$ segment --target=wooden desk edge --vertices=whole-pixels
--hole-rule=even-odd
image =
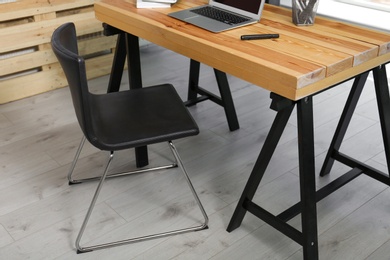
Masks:
[[[390,62],[390,53],[379,56],[375,58],[357,66],[350,68],[339,73],[326,78],[316,83],[307,86],[303,88],[297,89],[296,94],[292,100],[299,100],[307,96],[312,95],[332,86],[336,85],[348,79],[353,78],[358,75],[370,70],[376,67],[386,64]],[[354,76],[348,76],[352,74]],[[285,97],[288,98],[290,97]]]

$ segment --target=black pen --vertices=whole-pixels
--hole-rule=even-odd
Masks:
[[[266,39],[279,38],[279,34],[256,34],[252,35],[243,35],[241,36],[241,40],[249,40]]]

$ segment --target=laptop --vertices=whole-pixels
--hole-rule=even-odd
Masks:
[[[236,28],[255,23],[259,21],[264,6],[265,0],[209,0],[209,4],[174,12],[168,14],[169,16],[186,22],[215,33]]]

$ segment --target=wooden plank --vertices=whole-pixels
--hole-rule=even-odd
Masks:
[[[30,53],[5,59],[0,63],[0,76],[4,76],[31,69],[40,67],[40,66],[52,64],[57,62],[57,59],[49,46],[48,48]],[[97,53],[104,50],[108,50],[115,47],[116,40],[115,36],[110,37],[106,37],[102,36],[97,38],[81,41],[79,45],[79,50],[81,55],[86,55],[90,54]]]
[[[59,76],[60,70],[58,69],[54,69],[47,71],[34,73],[27,75],[22,76],[7,80],[2,82],[0,89],[0,103],[2,104],[11,101],[31,96],[36,94],[55,89],[54,85],[62,86],[66,86],[65,81]]]
[[[111,71],[112,59],[113,61],[114,54],[112,53],[113,54],[109,54],[101,56],[86,60],[87,78],[90,79],[98,77],[102,75],[106,75],[110,73]]]
[[[378,66],[378,64],[387,64],[390,59],[390,53],[377,57],[357,66],[355,66],[349,69],[328,77],[322,80],[304,88],[298,89],[295,93],[295,97],[294,95],[295,100],[301,99],[301,98],[320,91],[330,86],[335,85],[341,82],[350,77],[351,74],[357,75],[364,72],[374,68]]]
[[[64,75],[62,69],[58,63],[52,65],[50,70],[42,71],[26,75],[3,81],[0,86],[0,104],[1,104],[31,96],[59,88],[64,87],[68,85]],[[106,75],[110,73],[113,58],[113,54],[110,54],[102,56],[86,60],[87,74],[88,79],[94,78],[102,75]]]
[[[60,25],[69,22],[74,22],[78,30],[78,34],[81,35],[102,31],[101,23],[95,19],[93,13],[83,13],[50,20],[46,20],[7,28],[1,29],[0,34],[0,38],[8,40],[1,43],[0,48],[0,52],[6,52],[26,48],[37,45],[50,42],[53,31]]]
[[[340,23],[332,24],[332,26],[327,26],[331,21],[327,19],[323,19],[318,22],[319,25],[323,26],[324,30],[336,34],[338,34],[351,39],[355,39],[362,42],[365,42],[377,45],[379,49],[378,55],[382,55],[390,52],[390,38],[389,34],[376,30],[372,29],[366,29],[363,34],[360,27],[352,25],[345,26],[347,25]]]
[[[329,48],[325,46],[321,46],[315,43],[309,38],[304,40],[302,37],[298,38],[293,34],[284,34],[281,38],[268,41],[248,41],[241,44],[246,45],[250,45],[254,48],[258,49],[258,46],[262,46],[270,50],[268,51],[272,53],[277,45],[278,51],[296,57],[308,57],[306,60],[319,66],[326,68],[326,76],[332,75],[341,68],[348,68],[352,66],[354,57],[349,54]],[[240,30],[241,31],[233,30],[228,34],[240,39],[240,35],[245,34],[270,33],[285,33],[281,30],[274,30],[271,28],[257,28],[249,26]],[[259,55],[264,55],[264,53],[259,53]]]
[[[266,17],[261,20],[261,24],[271,28],[279,33],[293,37],[300,41],[304,42],[304,44],[312,44],[333,50],[337,49],[338,51],[350,56],[353,58],[353,66],[360,64],[378,55],[378,47],[376,44],[347,37],[342,33],[337,34],[324,30],[324,26],[320,25],[322,21],[327,20],[318,16],[314,25],[307,27],[298,27],[291,23],[291,12],[287,9],[277,9],[273,6],[267,6],[268,8],[264,12]],[[326,74],[331,75],[335,72],[331,71]],[[344,30],[347,31],[349,27],[345,27]],[[272,20],[267,18],[272,16]],[[328,52],[330,56],[334,54]]]
[[[4,60],[0,64],[0,76],[3,76],[31,69],[36,68],[45,64],[53,63],[57,61],[51,50],[45,50],[41,51],[34,51],[34,52],[9,58]]]
[[[0,12],[0,22],[2,22],[25,17],[52,12],[77,8],[88,6],[92,6],[96,0],[58,0],[54,1],[40,0],[24,0],[3,4],[1,5]]]
[[[116,47],[116,44],[117,36],[113,36],[107,37],[102,35],[102,36],[94,38],[84,40],[80,40],[78,44],[80,55],[84,56],[87,55],[96,53],[107,50],[110,50]]]
[[[344,22],[340,22],[319,16],[317,15],[314,26],[304,27],[295,27],[295,29],[300,31],[303,34],[313,30],[320,30],[324,37],[317,39],[330,44],[336,44],[337,47],[340,48],[348,53],[349,49],[356,51],[360,51],[364,48],[374,45],[379,47],[379,53],[376,55],[381,55],[390,52],[389,44],[390,38],[389,34],[387,34],[381,31],[372,29],[365,28]],[[269,12],[280,15],[279,17],[283,17],[279,22],[284,25],[289,25],[294,28],[294,25],[291,24],[291,11],[286,8],[279,8],[268,4],[264,12]],[[263,23],[263,19],[259,22]]]

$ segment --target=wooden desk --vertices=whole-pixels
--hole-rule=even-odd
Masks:
[[[304,258],[312,260],[318,259],[317,221],[316,202],[363,173],[389,185],[390,181],[388,176],[338,152],[343,138],[369,72],[373,71],[387,159],[390,163],[390,103],[385,64],[390,61],[390,35],[376,31],[323,18],[317,17],[314,26],[306,27],[298,27],[291,23],[291,10],[266,4],[260,23],[221,33],[214,34],[169,17],[165,14],[181,9],[204,4],[206,0],[181,0],[170,9],[135,9],[134,0],[103,0],[95,4],[96,17],[101,21],[126,32],[130,79],[141,85],[139,60],[138,37],[142,38],[264,88],[271,92],[271,109],[278,111],[276,117],[246,186],[228,227],[229,233],[240,225],[247,211],[259,217],[303,246]],[[251,201],[253,197],[295,105],[297,105],[301,201],[276,217]],[[350,166],[352,170],[319,191],[315,190],[314,146],[312,96],[351,78],[356,78],[327,156],[321,175],[329,174],[334,159]],[[271,40],[241,41],[240,34],[279,33],[281,38]],[[302,233],[286,223],[289,219],[300,213],[302,217]]]
[[[135,9],[134,1],[112,0],[108,1],[104,0],[95,4],[96,17],[101,21],[122,30],[152,42],[203,63],[267,89],[292,100],[298,100],[386,62],[390,60],[390,35],[326,19],[317,18],[314,26],[308,27],[296,27],[291,22],[291,11],[268,4],[264,9],[261,23],[217,34],[213,34],[196,27],[165,16],[170,12],[205,3],[205,0],[181,0],[171,8],[165,9]],[[238,36],[252,33],[280,33],[280,39],[262,41],[241,41]]]

